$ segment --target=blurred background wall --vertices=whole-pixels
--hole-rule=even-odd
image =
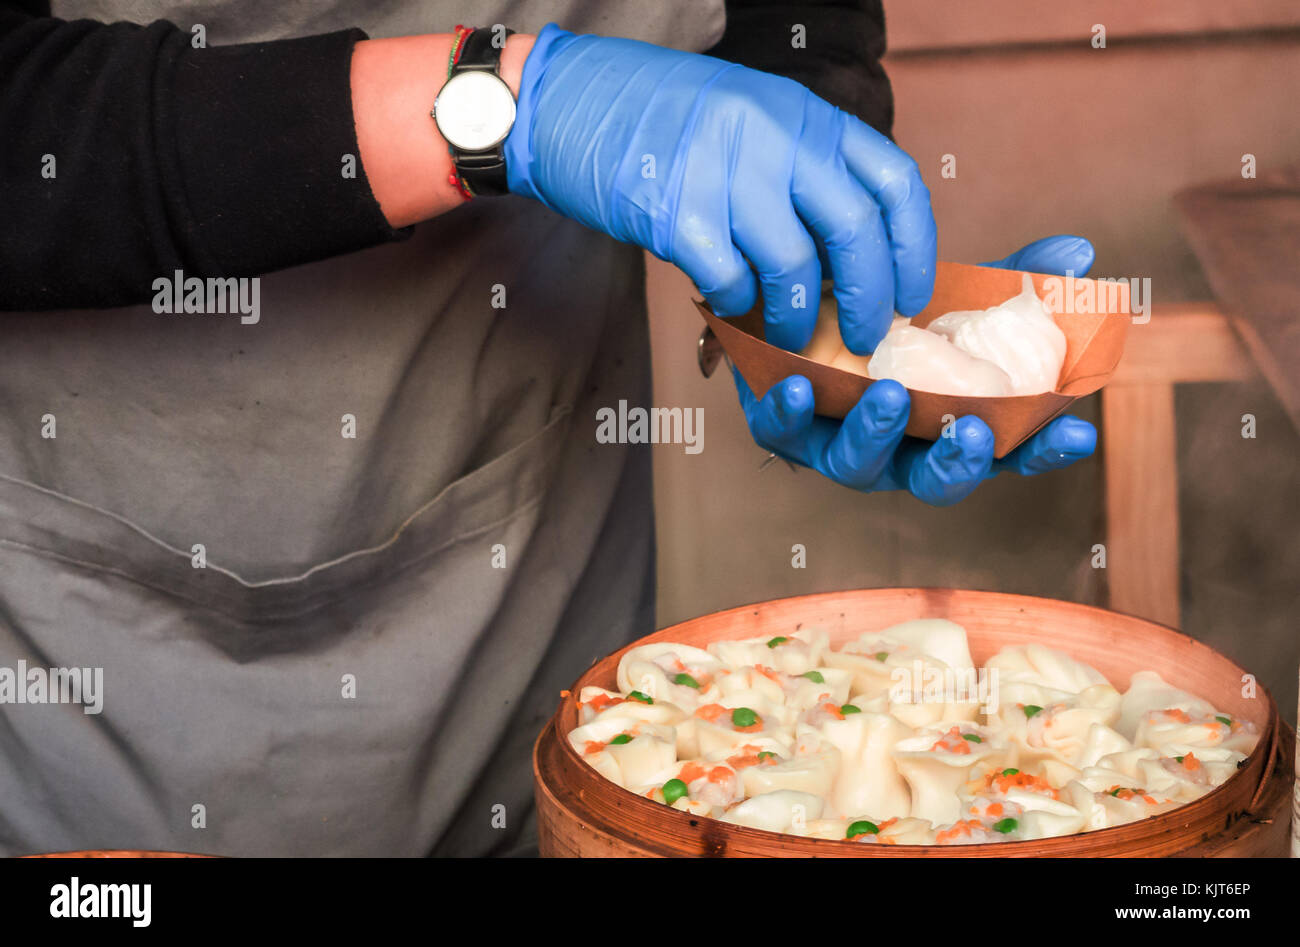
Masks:
[[[1212,298],[1199,266],[1180,233],[1170,195],[1190,184],[1240,175],[1242,154],[1255,154],[1260,170],[1300,161],[1300,5],[1291,0],[1147,0],[1059,4],[1005,0],[886,0],[890,48],[886,62],[896,98],[895,138],[918,162],[932,193],[942,259],[970,262],[997,259],[1037,237],[1066,231],[1087,236],[1098,250],[1092,275],[1150,276],[1155,303]],[[660,626],[750,601],[844,588],[905,585],[967,586],[1107,605],[1106,572],[1091,567],[1093,544],[1105,542],[1104,477],[1099,456],[1046,478],[999,477],[954,509],[934,509],[900,493],[861,495],[780,463],[758,470],[766,453],[751,441],[725,368],[707,382],[696,367],[694,343],[701,327],[690,282],[673,267],[648,258],[657,405],[705,408],[705,450],[693,456],[674,446],[655,447]],[[1300,438],[1261,377],[1240,383],[1181,385],[1177,390],[1183,630],[1228,653],[1259,676],[1294,723],[1300,640],[1296,603],[1300,572]],[[1245,412],[1257,415],[1258,438],[1244,441],[1239,420]],[[1097,396],[1078,403],[1075,413],[1098,422]],[[956,155],[956,178],[939,177],[944,154]],[[1091,47],[1093,24],[1106,26],[1107,48]],[[792,568],[792,545],[806,547],[806,569]]]

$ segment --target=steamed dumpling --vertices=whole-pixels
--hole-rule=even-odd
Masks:
[[[799,755],[786,759],[767,757],[756,763],[744,766],[740,771],[746,796],[754,796],[781,790],[792,790],[812,794],[822,798],[829,797],[840,766],[840,751],[833,745],[827,744],[824,748],[814,753]]]
[[[869,642],[875,640],[906,646],[922,654],[938,659],[952,669],[970,669],[974,667],[970,652],[966,629],[958,623],[945,619],[930,618],[910,620],[890,626],[878,632],[865,634],[859,637],[859,642]]]
[[[776,832],[785,832],[794,829],[797,834],[801,834],[809,823],[821,819],[823,810],[823,799],[809,793],[790,790],[780,790],[751,797],[729,809],[722,817],[722,821],[744,826]]]
[[[1075,660],[1064,652],[1034,644],[1006,647],[986,663],[988,670],[997,670],[999,684],[1026,683],[1068,694],[1078,694],[1095,685],[1108,685],[1106,678],[1092,666]]]
[[[880,631],[863,634],[837,655],[827,655],[828,663],[837,660],[842,666],[853,669],[855,696],[877,697],[882,692],[877,689],[886,681],[887,711],[910,728],[920,729],[944,722],[974,720],[978,711],[979,682],[970,654],[966,631],[960,624],[944,619],[919,619],[896,624]]]
[[[945,730],[935,728],[897,742],[892,753],[898,769],[911,791],[911,816],[927,820],[935,825],[947,825],[959,821],[961,806],[957,793],[959,788],[986,771],[1007,760],[1005,744],[995,743],[992,732],[972,724],[964,723]]]
[[[1006,396],[1015,393],[1009,375],[992,362],[972,356],[936,333],[915,326],[896,324],[887,334],[875,351],[866,367],[866,374],[873,379],[892,379],[911,389],[939,394],[966,396]],[[837,358],[834,367],[854,370]]]
[[[874,379],[892,379],[911,389],[942,394],[981,396],[1000,396],[1012,394],[1010,377],[993,363],[970,356],[939,335],[911,325],[907,318],[895,317],[890,329],[872,355],[855,355],[842,343],[835,308],[823,306],[811,341],[800,354],[809,359],[843,371]]]
[[[734,667],[768,667],[789,675],[801,675],[821,665],[829,646],[829,634],[823,629],[799,630],[787,635],[778,635],[735,641],[720,641],[711,643],[707,649],[718,660]]]
[[[1138,726],[1150,712],[1177,709],[1195,717],[1213,716],[1216,712],[1210,703],[1187,692],[1169,685],[1156,671],[1141,671],[1132,675],[1129,690],[1124,694],[1117,729],[1131,740],[1135,740]]]
[[[855,355],[842,343],[835,306],[824,303],[812,338],[801,354],[809,359],[844,371],[874,379],[892,379],[913,390],[949,395],[987,397],[1037,394],[1056,390],[1067,349],[1066,337],[1034,290],[1032,279],[1025,273],[1020,294],[986,310],[948,312],[922,328],[899,316],[871,356]]]
[[[911,736],[912,731],[893,717],[886,714],[859,712],[826,719],[816,728],[824,741],[839,751],[839,766],[828,799],[835,811],[842,814],[865,813],[880,819],[908,816],[911,808],[911,795],[891,752],[900,741]]]
[[[990,720],[990,727],[1019,747],[1021,765],[1034,766],[1050,758],[1078,769],[1109,753],[1129,748],[1129,741],[1110,727],[1118,719],[1121,697],[1109,684],[1096,684],[1077,694],[1067,694],[1031,684],[1013,682],[1006,685],[996,714]]]
[[[829,652],[825,658],[827,664],[851,674],[850,697],[855,704],[865,710],[870,702],[883,698],[886,711],[914,730],[945,721],[973,720],[978,710],[978,702],[956,699],[977,694],[976,679],[965,630],[961,625],[944,619],[924,619],[901,623],[876,632],[865,633],[838,652]],[[932,692],[936,686],[943,688],[937,700]]]
[[[964,353],[994,364],[1009,377],[1012,395],[1031,395],[1056,390],[1067,349],[1066,338],[1043,303],[1036,295],[1031,277],[1024,273],[1021,293],[1003,303],[981,311],[961,311],[946,313],[930,323],[925,330],[943,337]]]
[[[677,756],[676,738],[672,727],[623,718],[606,717],[575,728],[568,735],[571,746],[591,765],[608,778],[624,787],[636,787],[656,782],[659,775],[675,763]],[[613,742],[625,737],[626,742]]]
[[[722,662],[704,650],[678,643],[659,642],[631,649],[620,660],[616,677],[618,689],[625,693],[635,690],[655,700],[666,700],[690,712],[703,703],[713,702],[716,698],[715,676],[724,668]],[[697,686],[675,683],[689,679]]]

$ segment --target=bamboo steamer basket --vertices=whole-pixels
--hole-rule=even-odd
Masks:
[[[540,851],[544,857],[792,856],[797,857],[1130,857],[1286,855],[1288,844],[1295,736],[1279,716],[1272,698],[1261,686],[1253,698],[1242,695],[1247,672],[1211,648],[1163,625],[1099,608],[1035,597],[969,590],[902,588],[825,593],[771,601],[703,616],[656,632],[597,662],[573,685],[533,748]],[[715,641],[781,634],[809,626],[828,629],[833,647],[899,622],[922,617],[947,618],[965,626],[977,667],[1005,646],[1037,643],[1057,648],[1097,668],[1122,691],[1136,670],[1155,670],[1173,685],[1203,697],[1228,714],[1254,723],[1262,736],[1256,748],[1233,777],[1208,794],[1177,809],[1130,824],[1058,839],[957,846],[887,846],[805,838],[737,826],[671,809],[617,786],[592,769],[570,746],[566,735],[578,722],[577,694],[588,684],[614,689],[618,661],[629,648],[654,641],[674,641],[701,647]]]

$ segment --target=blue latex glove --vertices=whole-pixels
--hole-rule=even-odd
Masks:
[[[930,442],[904,436],[910,405],[906,388],[890,379],[875,382],[843,421],[814,416],[812,387],[806,377],[789,376],[757,400],[741,375],[733,371],[744,411],[756,442],[786,459],[812,468],[840,484],[864,491],[903,489],[932,505],[952,505],[969,495],[981,481],[1006,469],[1024,475],[1063,468],[1094,452],[1097,432],[1091,424],[1070,415],[1059,417],[1001,460],[993,460],[993,433],[978,417],[965,416],[954,422],[953,435]],[[1072,236],[1055,236],[1034,242],[1001,261],[982,265],[1064,275],[1067,269],[1082,277],[1092,265],[1095,251],[1085,239]]]
[[[814,331],[823,274],[819,253],[828,261],[834,283],[842,337],[853,353],[868,354],[885,335],[895,310],[910,315],[922,310],[933,290],[936,232],[926,188],[914,161],[884,136],[822,100],[796,82],[715,59],[621,39],[573,35],[550,25],[541,31],[523,69],[515,127],[505,144],[510,191],[534,198],[592,228],[643,247],[685,271],[720,316],[737,316],[754,307],[761,283],[767,340],[794,351],[805,347]]]

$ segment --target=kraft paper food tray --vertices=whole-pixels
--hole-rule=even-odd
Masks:
[[[906,434],[930,440],[938,439],[947,420],[973,414],[987,423],[995,436],[994,455],[1001,459],[1078,399],[1099,390],[1111,377],[1121,358],[1130,317],[1129,284],[1031,273],[1036,293],[1051,307],[1054,319],[1067,338],[1067,350],[1057,390],[1036,395],[1001,397],[974,397],[938,394],[909,389],[912,404]],[[765,343],[761,303],[743,317],[719,319],[702,300],[694,303],[743,377],[759,398],[773,385],[793,373],[807,377],[813,386],[816,414],[843,419],[874,380],[810,360]],[[934,293],[928,306],[911,321],[922,328],[938,316],[954,310],[983,310],[1020,294],[1023,272],[939,261]],[[836,305],[828,283],[823,291],[822,306]]]

